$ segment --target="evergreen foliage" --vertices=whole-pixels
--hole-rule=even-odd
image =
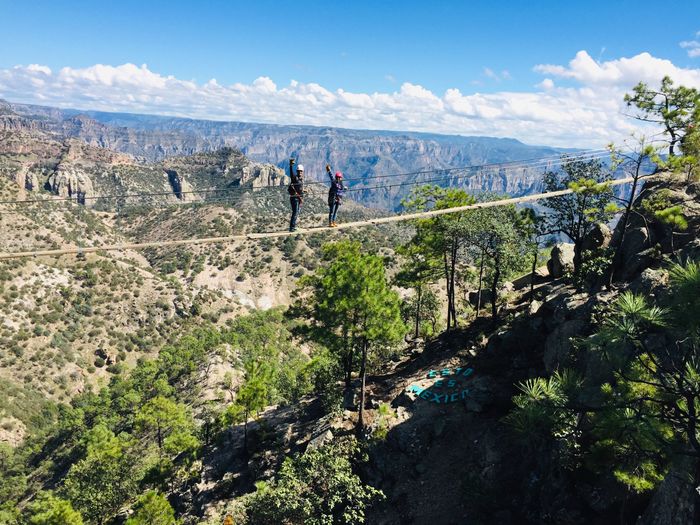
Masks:
[[[564,161],[560,172],[546,172],[544,179],[545,191],[551,192],[568,189],[574,190],[572,194],[549,198],[544,202],[548,209],[545,218],[549,234],[561,233],[567,236],[574,245],[574,275],[579,276],[584,261],[583,242],[596,223],[606,223],[618,209],[612,202],[613,193],[608,183],[611,177],[599,160],[573,160]]]
[[[139,497],[134,507],[134,514],[126,521],[126,525],[177,525],[178,521],[175,518],[174,511],[167,499],[161,494],[155,491],[151,490]]]
[[[353,440],[346,440],[309,451],[294,458],[286,458],[274,482],[258,484],[256,493],[248,500],[246,507],[249,523],[260,525],[277,525],[282,523],[290,525],[348,525],[365,523],[365,512],[368,505],[384,497],[383,493],[363,483],[354,471],[353,466],[359,453],[358,444]]]

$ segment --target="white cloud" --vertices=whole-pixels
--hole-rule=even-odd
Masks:
[[[509,80],[512,78],[508,70],[502,70],[499,74],[492,69],[488,67],[483,67],[483,75],[488,78],[497,82],[499,82],[502,80]]]
[[[638,124],[624,115],[627,111],[622,98],[640,80],[656,85],[665,74],[671,76],[677,83],[700,88],[700,69],[681,68],[647,53],[601,62],[593,60],[587,52],[581,51],[566,65],[549,64],[535,66],[535,71],[546,75],[533,92],[464,93],[458,88],[447,89],[442,95],[408,81],[392,92],[363,93],[328,89],[316,83],[302,83],[292,80],[287,86],[278,86],[271,78],[262,76],[250,83],[222,84],[213,79],[201,84],[153,72],[145,65],[124,64],[119,66],[97,65],[86,68],[63,68],[56,72],[45,66],[35,64],[0,70],[0,97],[13,101],[85,109],[138,112],[198,118],[375,129],[408,130],[470,135],[482,135],[517,138],[526,142],[562,146],[601,147],[611,141],[623,141]],[[506,73],[489,70],[495,77],[506,78]]]
[[[687,50],[687,53],[690,58],[695,58],[700,57],[700,41],[696,40],[692,40],[690,41],[683,41],[679,43],[680,47]],[[700,31],[695,35],[700,37]]]
[[[554,84],[553,80],[549,78],[545,78],[538,84],[535,86],[537,87],[544,90],[550,90],[554,88]]]
[[[656,58],[645,52],[630,58],[621,58],[600,63],[593,60],[587,52],[582,50],[569,63],[568,67],[559,65],[539,65],[534,68],[536,72],[573,79],[585,84],[594,85],[633,85],[640,81],[649,82],[656,82],[665,75],[671,76],[678,83],[686,85],[700,85],[700,69],[686,69],[677,67],[669,60]]]

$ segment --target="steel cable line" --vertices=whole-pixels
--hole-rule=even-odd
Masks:
[[[243,202],[262,197],[262,190],[267,190],[271,198],[280,193],[269,193],[270,190],[278,190],[283,186],[271,186],[262,188],[251,193],[251,188],[235,188],[240,193],[232,197],[226,195],[230,191],[224,188],[208,191],[212,193],[217,192],[225,195],[203,200],[165,203],[161,202],[133,202],[116,205],[116,214],[122,214],[127,213],[131,210],[137,210],[141,208],[162,209],[186,207],[201,207],[215,205],[234,206]],[[442,176],[430,179],[411,181],[389,185],[381,185],[348,189],[347,192],[363,192],[400,187],[426,184],[444,181],[446,177]],[[452,175],[449,180],[452,181],[468,179],[489,173],[481,171],[460,175]],[[58,201],[51,198],[39,201],[43,204],[59,204],[66,200]],[[17,211],[8,211],[3,213],[23,215]],[[463,171],[469,171],[470,168],[459,168]],[[69,210],[66,208],[61,208],[54,211]],[[458,171],[456,169],[451,169],[450,173]],[[168,192],[167,196],[173,196],[172,192]],[[198,193],[192,190],[191,194]],[[593,157],[585,157],[590,160]],[[111,210],[103,210],[109,213]],[[135,194],[143,196],[145,194]],[[81,207],[76,209],[85,209]]]
[[[80,198],[76,197],[69,197],[5,201],[0,201],[0,205],[39,204],[66,202],[79,202],[83,200],[107,200],[136,198],[214,193],[247,193],[252,189],[248,187],[236,187],[232,188],[209,188],[179,192],[175,191],[143,193],[88,196]],[[374,176],[361,179],[348,179],[348,182],[372,180],[373,179],[436,173],[445,173],[445,177],[451,172],[470,170],[480,168],[501,167],[508,169],[528,168],[533,169],[546,165],[554,165],[573,160],[592,160],[609,156],[607,152],[602,151],[595,154],[586,153],[579,156],[568,156],[562,159],[541,160],[534,164],[535,159],[521,163],[514,162],[486,164],[463,167],[426,170],[409,173]],[[307,181],[305,186],[315,185],[327,186],[327,182],[319,181]],[[381,188],[382,186],[360,188],[351,188],[346,191],[361,191],[369,189]],[[276,189],[282,186],[269,186],[257,189],[258,191]],[[435,182],[438,179],[430,179]]]
[[[149,207],[161,209],[190,206],[205,206],[215,204],[224,204],[235,205],[247,200],[258,198],[262,195],[263,191],[270,193],[274,190],[278,190],[284,186],[267,186],[251,192],[251,188],[243,187],[232,189],[225,188],[205,190],[208,193],[216,193],[227,194],[234,190],[240,194],[232,196],[220,196],[203,200],[174,202],[134,202],[116,205],[118,214],[124,210],[135,209],[142,207]],[[427,184],[445,181],[448,176],[440,176],[429,179],[409,181],[395,184],[348,188],[345,192],[366,192],[383,189]],[[488,175],[488,171],[478,171],[461,175],[449,175],[449,181],[456,181],[473,178],[480,175]],[[65,200],[60,201],[56,199],[47,199],[39,201],[43,204],[57,204]],[[456,168],[448,170],[450,174],[460,171],[471,171],[473,168],[466,167],[464,168]],[[588,156],[575,159],[573,160],[594,160],[598,158]],[[192,190],[186,194],[198,194],[204,190]],[[154,194],[133,194],[133,196],[150,196]],[[438,172],[443,170],[424,171],[425,174]],[[171,192],[164,194],[171,197],[175,195]],[[325,187],[327,183],[317,183]],[[567,158],[563,162],[571,160]],[[533,168],[529,164],[527,168]],[[548,161],[548,165],[553,164]]]
[[[371,176],[360,179],[356,178],[346,179],[349,183],[386,178],[403,177],[414,175],[423,175],[433,173],[441,173],[448,174],[453,172],[477,169],[488,169],[497,167],[507,169],[513,169],[526,168],[535,169],[544,165],[555,165],[570,161],[581,160],[591,160],[611,155],[607,150],[590,150],[571,155],[564,154],[558,157],[545,157],[520,161],[508,161],[500,163],[490,163],[450,168],[437,168],[412,172]],[[75,197],[69,197],[0,201],[0,205],[39,204],[44,204],[48,202],[68,202],[93,201],[136,198],[228,192],[248,192],[251,188],[241,187],[227,188],[208,188],[178,192],[171,191],[124,194],[85,196],[81,198]],[[320,181],[307,181],[305,186],[327,186],[328,182]],[[262,189],[276,188],[279,186],[268,186]]]

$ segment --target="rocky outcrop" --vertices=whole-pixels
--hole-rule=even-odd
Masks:
[[[269,164],[252,164],[242,168],[240,179],[238,179],[238,185],[245,186],[249,186],[253,188],[259,188],[273,186],[287,185],[289,178],[281,169]]]
[[[550,373],[561,367],[566,367],[571,360],[571,353],[573,349],[572,339],[580,335],[588,323],[582,319],[571,319],[558,324],[546,339],[543,358],[546,370]]]
[[[607,248],[610,244],[612,237],[612,232],[606,224],[600,223],[596,223],[588,233],[582,240],[581,248],[583,251],[590,250],[594,250],[602,248]]]
[[[72,165],[60,164],[56,170],[49,177],[47,181],[47,188],[55,194],[61,197],[75,199],[79,203],[85,205],[90,205],[95,204],[90,200],[95,193],[92,181],[79,166]]]
[[[692,477],[692,460],[688,458],[671,468],[658,488],[654,493],[645,511],[637,521],[637,525],[685,525],[693,522],[694,498],[694,486],[689,481]]]
[[[193,188],[191,185],[181,174],[174,170],[165,170],[165,173],[176,197],[183,202],[199,199],[192,194]]]
[[[551,251],[550,259],[547,263],[547,267],[549,274],[552,278],[560,278],[574,270],[573,269],[574,253],[574,244],[562,243],[554,246]]]

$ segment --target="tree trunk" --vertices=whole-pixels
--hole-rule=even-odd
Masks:
[[[485,257],[484,256],[484,252],[482,249],[481,254],[480,265],[477,294],[476,311],[475,320],[478,319],[481,305],[482,290],[483,284],[483,277]]]
[[[354,353],[354,346],[350,342],[347,331],[346,329],[343,334],[344,338],[344,342],[346,346],[345,355],[343,361],[344,373],[345,389],[350,390],[352,386],[352,368]]]
[[[352,386],[352,364],[353,354],[352,349],[349,349],[345,359],[344,366],[344,374],[345,388],[349,390]]]
[[[162,451],[163,443],[162,430],[160,425],[158,425],[157,432],[157,440],[159,451],[159,457],[163,458],[162,457]]]
[[[610,288],[613,282],[615,273],[620,269],[622,252],[622,247],[625,239],[626,231],[628,226],[630,213],[635,197],[641,165],[641,159],[637,163],[630,197],[626,204],[625,211],[622,221],[620,240],[617,245],[615,251],[610,267],[607,284]]]
[[[530,291],[529,304],[531,305],[534,299],[534,283],[538,257],[538,251],[536,248],[533,255],[533,260],[531,270],[531,276]]]
[[[244,453],[247,457],[248,455],[248,443],[247,439],[248,435],[247,429],[248,425],[248,420],[249,412],[247,407],[245,411],[244,433]]]
[[[421,306],[422,294],[422,286],[417,287],[416,309],[415,324],[414,338],[416,339],[419,337],[420,317]]]
[[[498,315],[497,296],[497,292],[498,282],[500,278],[500,261],[498,257],[495,260],[495,264],[494,275],[491,288],[492,296],[492,319],[496,320]]]
[[[457,245],[454,241],[452,249],[451,272],[451,284],[450,288],[451,294],[451,300],[450,302],[452,310],[452,327],[456,328],[457,324],[456,317],[456,298],[455,281],[457,250]]]
[[[578,217],[574,233],[573,241],[574,243],[573,274],[575,278],[578,277],[581,270],[582,262],[582,248],[581,246],[583,242],[583,226],[584,218],[582,212]],[[584,194],[581,198],[579,209],[584,211],[586,208],[587,200]]]
[[[361,386],[359,410],[358,420],[356,429],[359,437],[361,437],[364,429],[364,413],[366,398],[365,386],[366,384],[366,372],[367,350],[367,341],[364,339],[362,347],[362,356],[360,373],[361,377]]]
[[[448,300],[447,309],[447,324],[446,329],[449,330],[451,326],[451,305],[450,301],[451,297],[450,282],[450,278],[449,267],[447,259],[447,251],[444,251],[443,254],[446,284],[447,302]]]
[[[581,244],[582,240],[577,240],[574,244],[573,270],[573,276],[578,277],[581,270],[582,262]]]

